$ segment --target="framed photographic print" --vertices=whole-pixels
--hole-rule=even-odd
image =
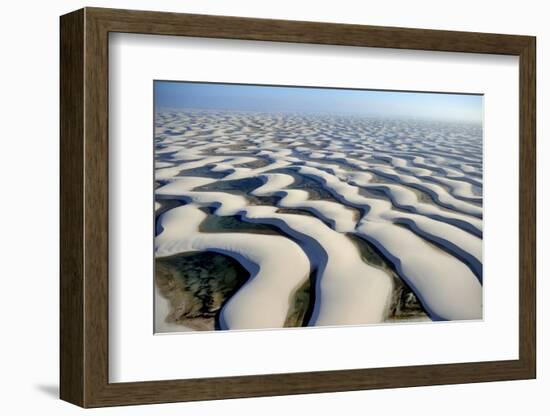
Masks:
[[[522,379],[536,377],[535,277],[535,37],[91,8],[85,8],[61,17],[61,398],[84,407],[91,407]]]

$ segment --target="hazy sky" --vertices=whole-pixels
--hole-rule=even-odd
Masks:
[[[154,81],[155,106],[157,110],[168,109],[202,109],[271,112],[288,112],[354,114],[376,117],[413,118],[475,122],[482,121],[482,95],[475,95],[358,90],[318,88],[289,87],[179,82]]]

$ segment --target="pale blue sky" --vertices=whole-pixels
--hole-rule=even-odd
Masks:
[[[482,95],[430,93],[322,88],[287,87],[227,84],[155,81],[154,86],[155,106],[157,110],[170,109],[197,109],[272,112],[347,114],[362,115],[372,117],[411,118],[473,122],[481,122],[483,101]]]

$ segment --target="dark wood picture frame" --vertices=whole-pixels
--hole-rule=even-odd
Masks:
[[[60,17],[60,58],[61,72],[60,111],[61,148],[60,329],[60,395],[62,399],[83,407],[91,407],[325,392],[536,378],[536,274],[536,151],[535,147],[536,107],[535,85],[536,41],[534,37],[524,36],[306,22],[92,8],[85,8]],[[108,34],[115,32],[340,45],[508,55],[519,56],[520,75],[519,116],[520,194],[519,219],[519,360],[514,360],[281,374],[125,383],[109,383],[108,376],[108,63]]]

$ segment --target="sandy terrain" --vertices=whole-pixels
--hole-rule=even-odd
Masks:
[[[364,119],[355,117],[263,114],[230,112],[187,111],[157,113],[155,134],[156,225],[155,256],[160,259],[184,253],[203,252],[221,253],[239,262],[249,274],[245,283],[228,282],[220,291],[227,294],[216,308],[215,329],[249,329],[294,326],[350,325],[423,320],[465,320],[482,318],[482,147],[481,126],[412,121]],[[166,318],[174,315],[174,299],[190,300],[189,294],[175,296],[169,301],[157,289],[156,331],[177,332],[178,325]],[[300,316],[303,321],[289,324],[289,316]],[[175,305],[181,313],[191,309],[185,305]],[[181,319],[182,332],[190,330]]]

